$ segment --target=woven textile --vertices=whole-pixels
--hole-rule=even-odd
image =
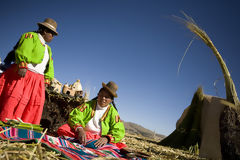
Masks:
[[[120,154],[120,150],[115,146],[110,144],[108,144],[100,148],[95,148],[94,144],[96,140],[89,140],[85,146],[81,145],[82,144],[77,143],[76,139],[68,138],[70,139],[63,139],[59,137],[55,137],[47,135],[46,135],[42,138],[41,142],[42,144],[59,153],[64,157],[68,159],[84,160],[91,159],[98,157],[113,157],[121,159],[126,159]],[[38,140],[42,135],[42,134],[35,131],[28,130],[24,129],[12,128],[11,129],[5,132],[0,134],[0,139],[5,140],[13,141],[30,142],[34,141],[37,142]],[[0,131],[7,129],[9,128],[7,127],[0,127]],[[135,160],[141,160],[141,158],[135,158]]]

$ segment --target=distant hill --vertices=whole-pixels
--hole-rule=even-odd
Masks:
[[[149,138],[153,139],[162,140],[164,137],[165,139],[165,136],[160,134],[154,133],[154,132],[139,125],[131,122],[125,122],[124,120],[124,122],[126,133],[138,135]]]

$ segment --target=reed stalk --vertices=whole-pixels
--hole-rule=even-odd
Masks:
[[[40,125],[33,124],[21,122],[16,120],[12,120],[10,119],[6,122],[0,121],[0,126],[7,127],[15,127],[20,129],[24,129],[33,130],[38,132],[42,132],[43,130],[42,126],[41,128]],[[5,131],[7,131],[6,129]],[[2,133],[1,131],[0,133]]]
[[[226,100],[229,102],[234,104],[236,109],[239,110],[240,110],[240,103],[237,94],[235,86],[230,74],[230,73],[221,55],[205,31],[200,28],[194,21],[194,20],[183,12],[184,15],[186,19],[182,19],[178,17],[185,25],[188,29],[200,38],[201,38],[206,45],[212,50],[220,65],[222,72],[224,76],[226,93]]]
[[[5,132],[11,129],[11,127],[9,128],[4,130],[0,132],[0,134]]]
[[[42,139],[46,133],[48,129],[45,129],[44,133],[42,135],[38,141],[38,142],[34,148],[29,159],[30,160],[32,159],[32,157],[37,149],[39,144],[40,144],[40,143]],[[41,158],[41,155],[40,156]]]

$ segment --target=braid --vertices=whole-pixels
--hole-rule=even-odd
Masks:
[[[118,111],[118,110],[114,101],[114,100],[113,98],[112,104],[117,111]]]

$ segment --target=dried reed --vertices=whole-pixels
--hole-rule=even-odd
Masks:
[[[186,19],[181,18],[176,16],[173,16],[177,19],[181,21],[180,22],[184,23],[187,28],[196,35],[203,40],[204,43],[212,50],[218,61],[221,67],[224,77],[225,81],[226,95],[226,100],[235,105],[235,109],[240,110],[240,104],[235,87],[235,86],[232,79],[228,69],[225,63],[222,58],[222,57],[205,31],[200,28],[194,21],[193,19],[183,12],[182,12]]]
[[[42,135],[38,141],[37,145],[35,146],[29,159],[30,160],[32,159],[32,157],[34,154],[36,150],[40,144],[40,143],[42,139],[45,135],[48,129],[45,129],[44,133]],[[40,157],[42,156],[41,154]],[[40,151],[39,153],[41,153]]]

